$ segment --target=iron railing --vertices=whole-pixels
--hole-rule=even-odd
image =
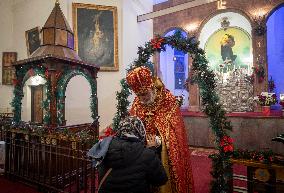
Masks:
[[[94,193],[97,186],[96,170],[92,166],[92,160],[86,156],[87,151],[93,144],[87,142],[87,141],[75,139],[73,138],[47,134],[41,135],[26,131],[17,129],[11,129],[4,128],[2,133],[5,140],[5,174],[8,179],[24,180],[24,181],[36,186],[40,189],[46,192],[82,193]]]

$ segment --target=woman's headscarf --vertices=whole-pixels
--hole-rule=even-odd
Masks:
[[[138,139],[143,142],[145,142],[146,133],[144,125],[142,121],[137,117],[133,116],[129,116],[122,120],[119,125],[119,128],[116,135],[117,136],[121,138],[134,138]]]

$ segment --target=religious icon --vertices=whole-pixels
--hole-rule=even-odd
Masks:
[[[2,59],[2,84],[5,85],[11,85],[15,76],[15,70],[12,64],[17,61],[17,53],[15,52],[3,52]]]
[[[222,37],[221,43],[220,41],[221,45],[221,54],[222,58],[225,63],[234,62],[237,56],[238,55],[234,55],[233,52],[232,48],[235,44],[234,37],[232,35],[226,34]]]
[[[3,58],[2,63],[3,61],[2,65],[5,67],[10,67],[12,66],[12,62],[13,64],[17,59],[17,53],[15,52],[3,52]]]
[[[118,45],[117,22],[117,8],[112,6],[105,6],[85,4],[77,3],[73,3],[73,20],[75,40],[75,47],[81,59],[91,64],[97,65],[103,71],[114,71],[118,70]]]
[[[40,47],[40,31],[39,27],[34,27],[36,28],[33,28],[25,32],[26,36],[27,53],[29,57],[35,50]]]
[[[249,74],[253,64],[252,49],[252,42],[251,37],[248,32],[240,28],[236,27],[229,27],[225,30],[221,29],[213,33],[208,39],[205,46],[205,50],[207,58],[208,58],[210,67],[212,70],[224,73],[233,71],[236,69],[242,69],[242,71]]]

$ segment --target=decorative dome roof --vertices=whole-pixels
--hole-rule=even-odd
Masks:
[[[41,45],[30,57],[30,58],[43,56],[47,55],[51,55],[66,58],[78,60],[82,61],[81,60],[74,49],[74,35],[61,9],[58,1],[56,1],[55,5],[43,28],[42,27],[41,34],[42,40]]]

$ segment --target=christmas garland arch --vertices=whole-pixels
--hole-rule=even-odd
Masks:
[[[61,76],[58,82],[56,97],[57,99],[57,121],[58,125],[63,125],[64,119],[64,108],[65,94],[66,88],[71,78],[77,75],[80,75],[86,78],[86,79],[89,83],[91,88],[90,104],[90,108],[92,113],[91,117],[92,117],[94,121],[98,118],[97,115],[98,115],[97,108],[97,95],[96,93],[97,83],[96,81],[89,72],[79,67],[75,68],[67,68],[64,70],[64,74],[62,75]]]
[[[212,130],[215,135],[215,143],[218,153],[210,156],[213,162],[211,174],[213,178],[211,185],[211,193],[224,193],[229,191],[230,187],[230,181],[232,177],[231,171],[232,167],[230,160],[233,150],[233,141],[225,131],[232,130],[231,122],[226,119],[225,111],[219,102],[219,98],[215,91],[216,85],[214,72],[209,69],[204,50],[198,48],[199,42],[197,42],[195,37],[183,37],[181,32],[179,30],[173,35],[165,37],[157,36],[150,41],[145,43],[144,47],[138,47],[138,58],[134,61],[129,70],[141,66],[149,66],[149,60],[151,56],[162,51],[165,51],[166,45],[189,54],[193,60],[192,65],[193,77],[191,77],[191,82],[198,83],[200,90],[200,94],[204,113],[208,116]],[[121,79],[122,90],[116,94],[117,104],[117,111],[113,121],[113,129],[116,130],[120,120],[127,115],[128,107],[130,103],[127,98],[131,93],[125,79]]]
[[[51,83],[49,78],[48,77],[48,72],[46,68],[44,66],[40,65],[27,65],[29,66],[24,66],[19,69],[16,74],[17,78],[13,80],[13,83],[15,87],[13,93],[14,93],[14,97],[11,103],[11,105],[13,109],[14,117],[14,121],[18,123],[21,119],[21,110],[22,100],[24,95],[23,90],[25,83],[29,78],[37,75],[42,77],[42,78],[46,79],[45,87],[46,89],[46,98],[43,103],[43,108],[45,112],[43,120],[44,124],[48,125],[50,122],[50,117],[51,117],[50,113]]]

